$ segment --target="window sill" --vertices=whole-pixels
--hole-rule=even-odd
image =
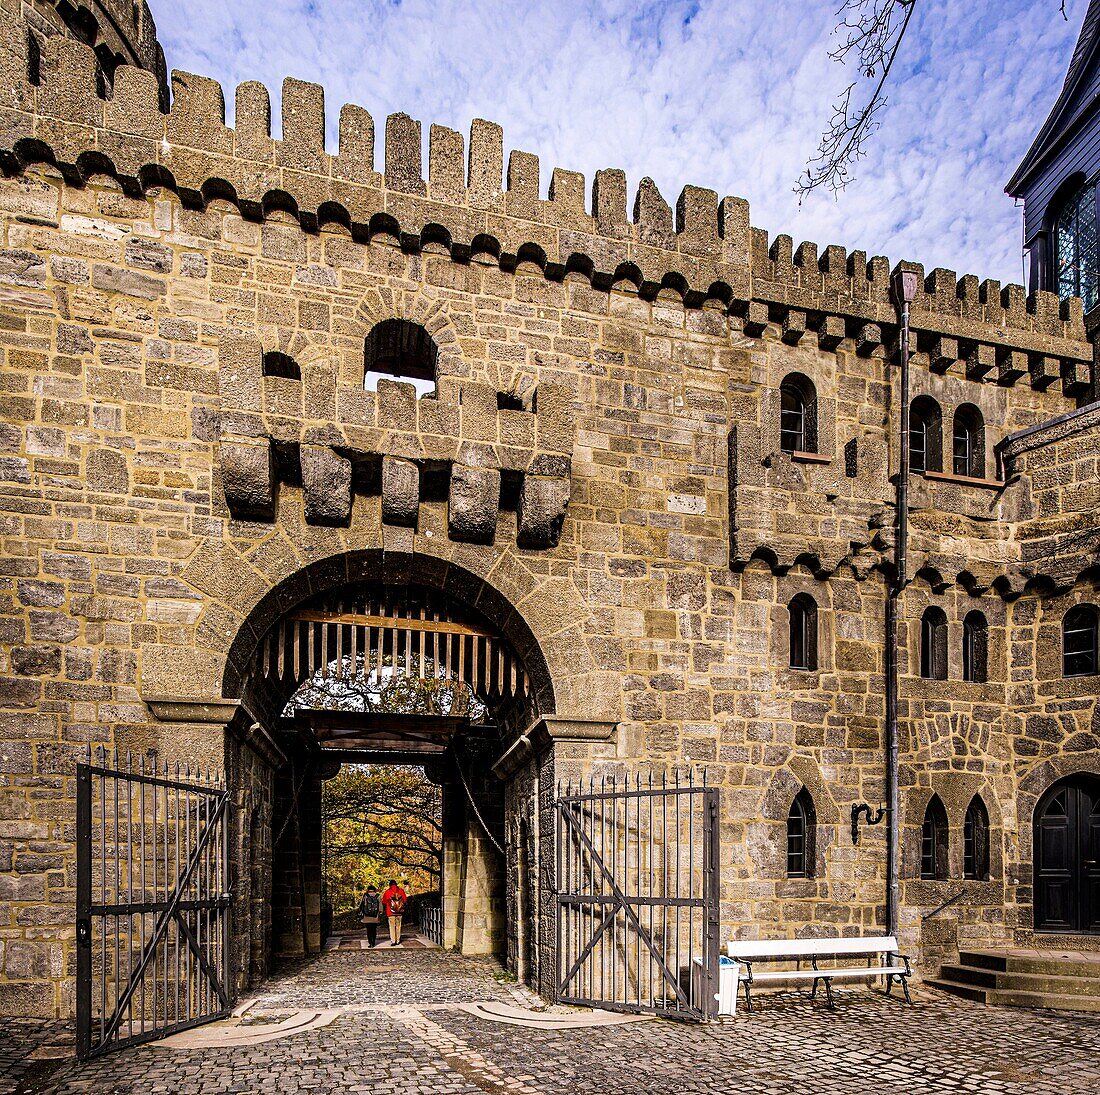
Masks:
[[[913,473],[921,475],[926,479],[939,482],[946,482],[966,486],[973,486],[993,490],[1000,490],[1006,486],[1005,482],[999,480],[975,477],[961,476],[947,473],[931,471]]]
[[[814,452],[796,450],[787,452],[793,462],[817,464],[829,464],[832,460],[831,456],[826,455]]]

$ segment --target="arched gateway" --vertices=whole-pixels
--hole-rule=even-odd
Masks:
[[[496,953],[506,948],[505,871],[510,867],[504,823],[506,783],[492,773],[509,742],[554,708],[553,682],[540,648],[523,619],[501,599],[489,607],[488,585],[460,575],[467,597],[414,580],[385,582],[380,559],[356,558],[362,578],[317,591],[316,576],[295,574],[261,601],[231,648],[229,666],[245,665],[243,675],[228,669],[224,691],[239,691],[242,715],[265,728],[287,759],[271,776],[275,816],[290,820],[276,828],[270,853],[270,895],[252,895],[255,913],[239,925],[248,934],[268,931],[262,917],[269,914],[276,958],[314,953],[322,946],[321,784],[345,763],[421,764],[443,791],[442,943],[466,953]],[[473,705],[424,703],[425,696],[443,686],[447,697],[469,696]],[[407,700],[396,707],[380,698],[399,684]],[[525,939],[538,933],[532,923],[512,933]],[[268,618],[274,605],[278,613],[263,631],[256,623]],[[500,626],[486,615],[495,608]]]

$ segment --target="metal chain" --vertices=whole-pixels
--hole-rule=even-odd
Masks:
[[[457,751],[452,750],[456,769],[474,814],[476,818],[488,839],[501,855],[506,857],[506,852],[503,846],[499,843],[490,830],[481,814],[470,790],[458,759]]]

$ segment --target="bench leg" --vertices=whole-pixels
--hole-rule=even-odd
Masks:
[[[898,976],[902,986],[906,1002],[911,1006],[913,1004],[908,987],[906,976]]]
[[[889,997],[891,994],[892,987],[894,980],[894,974],[888,974],[885,989],[885,995]]]
[[[750,987],[751,983],[748,979],[744,981],[745,995],[745,1000],[747,1009],[750,1014],[754,1011],[753,1010]]]
[[[811,1000],[816,999],[816,995],[820,978],[814,978],[812,985],[811,996]]]
[[[831,986],[831,978],[823,978],[825,984],[827,1000],[830,1010],[835,1010],[835,1003]]]

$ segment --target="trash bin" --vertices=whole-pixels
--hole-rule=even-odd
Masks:
[[[719,971],[718,1016],[731,1016],[736,1014],[739,965],[735,960],[723,955],[719,957]],[[696,1007],[705,1007],[706,983],[702,958],[694,958],[693,963],[693,1001]]]

